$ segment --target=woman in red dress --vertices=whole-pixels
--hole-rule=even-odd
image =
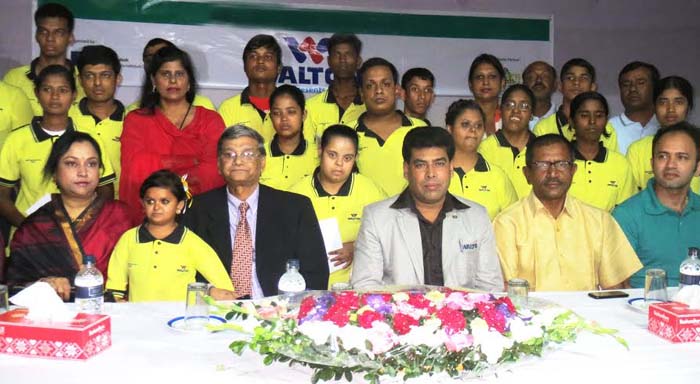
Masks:
[[[155,54],[149,67],[142,91],[140,109],[133,111],[126,116],[121,141],[121,151],[122,173],[120,181],[120,197],[129,207],[133,225],[141,224],[144,216],[139,197],[139,187],[150,174],[157,170],[166,168],[185,178],[191,193],[195,195],[223,185],[224,181],[218,173],[216,149],[217,141],[225,127],[222,119],[216,112],[200,107],[192,105],[197,89],[193,65],[187,53],[175,47],[164,47]]]

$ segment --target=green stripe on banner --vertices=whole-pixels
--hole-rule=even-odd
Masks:
[[[73,11],[76,17],[86,19],[190,25],[221,24],[243,27],[252,27],[315,32],[350,31],[359,34],[391,35],[456,38],[544,41],[550,41],[550,20],[468,16],[397,14],[381,12],[305,9],[279,5],[242,3],[135,0],[58,0]],[[39,0],[39,4],[47,3],[49,0]]]

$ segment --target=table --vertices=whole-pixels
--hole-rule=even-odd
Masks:
[[[210,334],[194,334],[178,332],[166,327],[167,320],[182,314],[185,306],[181,303],[129,303],[125,304],[108,304],[105,311],[112,316],[112,347],[87,361],[61,361],[5,355],[0,355],[0,382],[5,383],[30,383],[49,382],[53,384],[82,382],[105,383],[275,383],[286,384],[310,382],[310,370],[299,366],[289,367],[285,364],[262,365],[262,357],[249,351],[239,357],[228,350],[228,344],[239,336],[234,332],[222,332]],[[544,358],[519,362],[472,382],[527,383],[607,383],[615,381],[622,383],[685,383],[696,382],[700,376],[700,343],[673,344],[646,331],[647,317],[626,307],[627,299],[593,300],[583,292],[531,293],[535,297],[551,300],[607,327],[618,329],[630,346],[629,351],[609,337],[582,334],[575,344],[568,344],[547,352]],[[425,377],[408,383],[454,382],[450,379]],[[630,297],[642,296],[641,290],[629,290]],[[383,384],[394,380],[382,380]]]

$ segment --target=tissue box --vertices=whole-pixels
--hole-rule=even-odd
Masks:
[[[26,319],[27,309],[15,309],[0,315],[0,353],[57,359],[78,360],[85,360],[107,349],[111,344],[111,326],[110,317],[106,315],[92,315],[80,313],[70,322],[36,322]]]
[[[652,304],[649,306],[648,319],[648,329],[653,333],[663,338],[671,341],[675,343],[686,342],[700,342],[700,309],[689,309],[686,304],[675,302],[666,302],[664,303]]]

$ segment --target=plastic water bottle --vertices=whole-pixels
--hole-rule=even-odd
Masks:
[[[288,301],[290,306],[298,304],[301,300],[301,297],[306,288],[306,284],[304,278],[299,272],[299,260],[295,259],[289,259],[286,265],[287,270],[281,277],[278,283],[278,291],[280,296]]]
[[[681,263],[680,268],[679,289],[685,286],[690,285],[700,285],[700,264],[699,249],[691,246],[688,250],[688,257]]]
[[[75,298],[75,302],[78,306],[80,312],[92,314],[98,314],[102,313],[103,303],[104,303],[103,288],[104,279],[100,271],[95,266],[95,257],[90,255],[86,255],[83,260],[83,267],[76,275],[74,283],[76,289]]]

